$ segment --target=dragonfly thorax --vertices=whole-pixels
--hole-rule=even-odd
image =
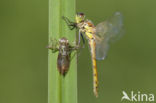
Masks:
[[[94,35],[96,30],[95,27],[91,21],[87,20],[83,22],[77,24],[78,29],[79,27],[79,32],[84,33],[88,40],[89,39],[94,39]]]
[[[59,49],[59,53],[63,56],[69,55],[69,41],[65,38],[61,38],[59,41],[59,46],[60,44]]]
[[[62,56],[66,56],[69,55],[69,46],[67,45],[61,45],[59,48],[59,52]]]

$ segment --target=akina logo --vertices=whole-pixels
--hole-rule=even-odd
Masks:
[[[144,102],[142,101],[147,102],[153,102],[154,100],[154,94],[152,93],[148,94],[144,93],[139,92],[141,91],[136,92],[132,91],[129,93],[128,93],[124,91],[122,91],[123,97],[122,95],[121,101],[124,101],[128,100],[126,101],[138,102],[136,101],[141,102],[139,101]]]

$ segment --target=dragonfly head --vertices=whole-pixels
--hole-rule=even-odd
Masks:
[[[84,21],[85,17],[84,13],[77,13],[76,16],[76,23],[82,23],[80,22]]]

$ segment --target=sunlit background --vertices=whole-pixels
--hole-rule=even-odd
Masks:
[[[86,43],[86,48],[82,50],[79,56],[78,61],[78,99],[79,103],[121,103],[122,92],[123,90],[130,94],[131,91],[144,93],[148,94],[151,93],[156,94],[156,53],[156,31],[155,33],[156,27],[156,0],[77,0],[77,12],[83,12],[86,14],[87,18],[92,20],[96,24],[99,22],[103,21],[110,16],[116,11],[121,11],[124,17],[124,21],[125,35],[117,42],[112,44],[108,53],[108,58],[104,61],[98,61],[99,80],[100,84],[99,91],[99,97],[97,100],[94,96],[92,92],[92,72],[89,48]],[[48,0],[0,0],[0,103],[47,103],[47,89],[48,79],[47,55],[47,51],[46,47],[48,43]]]

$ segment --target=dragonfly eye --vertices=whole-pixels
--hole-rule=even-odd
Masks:
[[[84,13],[77,13],[76,18],[76,23],[80,23],[80,22],[84,21],[85,17]]]
[[[84,16],[84,13],[77,13],[77,15],[82,16]]]
[[[85,17],[84,13],[77,13],[77,14],[80,18],[84,19]]]

